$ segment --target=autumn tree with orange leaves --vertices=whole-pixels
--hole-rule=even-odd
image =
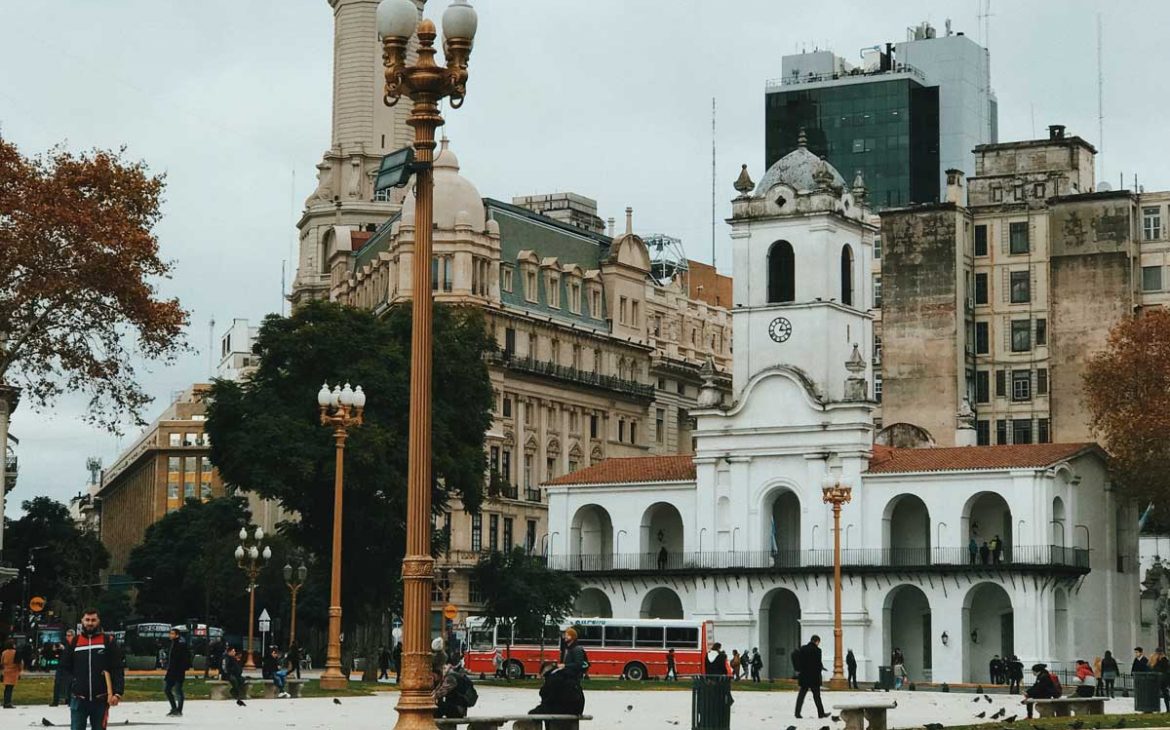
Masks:
[[[159,219],[163,177],[150,174],[144,163],[125,159],[123,150],[75,154],[59,148],[39,157],[25,157],[14,145],[0,137],[0,385],[22,388],[24,399],[36,407],[46,407],[64,393],[82,393],[89,397],[88,421],[117,431],[127,417],[141,421],[141,410],[151,399],[136,381],[135,363],[141,360],[171,361],[186,348],[182,334],[189,318],[176,299],[160,298],[155,286],[171,274],[171,264],[162,259],[153,229]]]
[[[1111,456],[1114,481],[1127,495],[1139,500],[1143,507],[1148,502],[1155,504],[1154,521],[1165,526],[1170,525],[1170,311],[1160,308],[1145,310],[1139,315],[1123,320],[1112,329],[1106,348],[1091,358],[1085,377],[1084,388],[1093,428]]]

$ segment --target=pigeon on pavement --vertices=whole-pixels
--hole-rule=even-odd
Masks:
[[[54,723],[50,721],[46,718],[42,717],[42,721],[41,719],[42,726],[46,727],[50,727],[54,726]]]
[[[1008,724],[1013,723],[1017,719],[1017,715],[1013,715],[1003,719],[1003,722]]]
[[[333,703],[337,705],[338,705],[342,704],[340,700],[337,698],[333,698]]]
[[[1002,708],[990,717],[993,719],[997,719],[1006,715],[1006,708]]]
[[[978,713],[974,716],[977,718],[982,719],[986,717],[986,711],[985,711]]]

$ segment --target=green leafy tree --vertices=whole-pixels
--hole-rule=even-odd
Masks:
[[[82,605],[93,601],[101,592],[101,572],[109,565],[109,554],[96,535],[80,530],[71,517],[67,506],[48,497],[40,496],[22,503],[23,515],[19,520],[7,521],[6,550],[14,557],[17,566],[28,571],[29,593],[45,597],[53,611],[71,621]],[[23,588],[22,581],[12,581],[0,589],[0,600],[7,606],[19,605]]]
[[[581,589],[579,582],[571,574],[549,569],[541,557],[529,554],[523,547],[518,546],[507,552],[492,552],[484,554],[472,570],[472,578],[480,588],[483,599],[482,615],[488,626],[512,627],[516,636],[539,637],[542,657],[547,625],[560,623],[570,612]],[[506,654],[510,657],[512,631],[506,631]]]
[[[399,575],[404,554],[407,490],[411,316],[409,306],[394,306],[382,315],[325,302],[313,302],[288,317],[268,316],[260,329],[254,351],[261,358],[257,371],[243,383],[215,381],[206,427],[212,444],[211,459],[225,480],[236,487],[273,499],[300,518],[281,526],[281,532],[320,560],[316,575],[328,575],[331,556],[335,454],[332,431],[320,425],[316,394],[323,382],[361,384],[368,395],[362,427],[350,429],[345,455],[343,606],[347,626],[365,622],[401,602]],[[437,305],[434,311],[433,500],[436,513],[455,495],[469,511],[481,504],[486,461],[483,449],[484,434],[490,424],[492,396],[484,355],[491,346],[478,310]]]

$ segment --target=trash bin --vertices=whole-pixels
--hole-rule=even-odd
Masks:
[[[879,678],[877,684],[877,688],[889,691],[895,689],[895,677],[892,666],[888,665],[881,665],[879,668]]]
[[[1134,688],[1134,708],[1137,713],[1156,713],[1160,711],[1160,690],[1161,674],[1156,672],[1137,672],[1132,675]]]
[[[692,682],[692,730],[730,730],[730,709],[733,702],[731,695],[731,677],[723,676],[695,676]]]

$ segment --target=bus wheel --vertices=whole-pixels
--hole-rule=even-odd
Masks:
[[[641,681],[645,679],[647,675],[647,669],[642,663],[630,663],[624,669],[624,673],[629,680],[636,681]]]
[[[510,660],[505,663],[505,674],[508,679],[516,680],[524,678],[524,669],[522,664],[516,660]]]

